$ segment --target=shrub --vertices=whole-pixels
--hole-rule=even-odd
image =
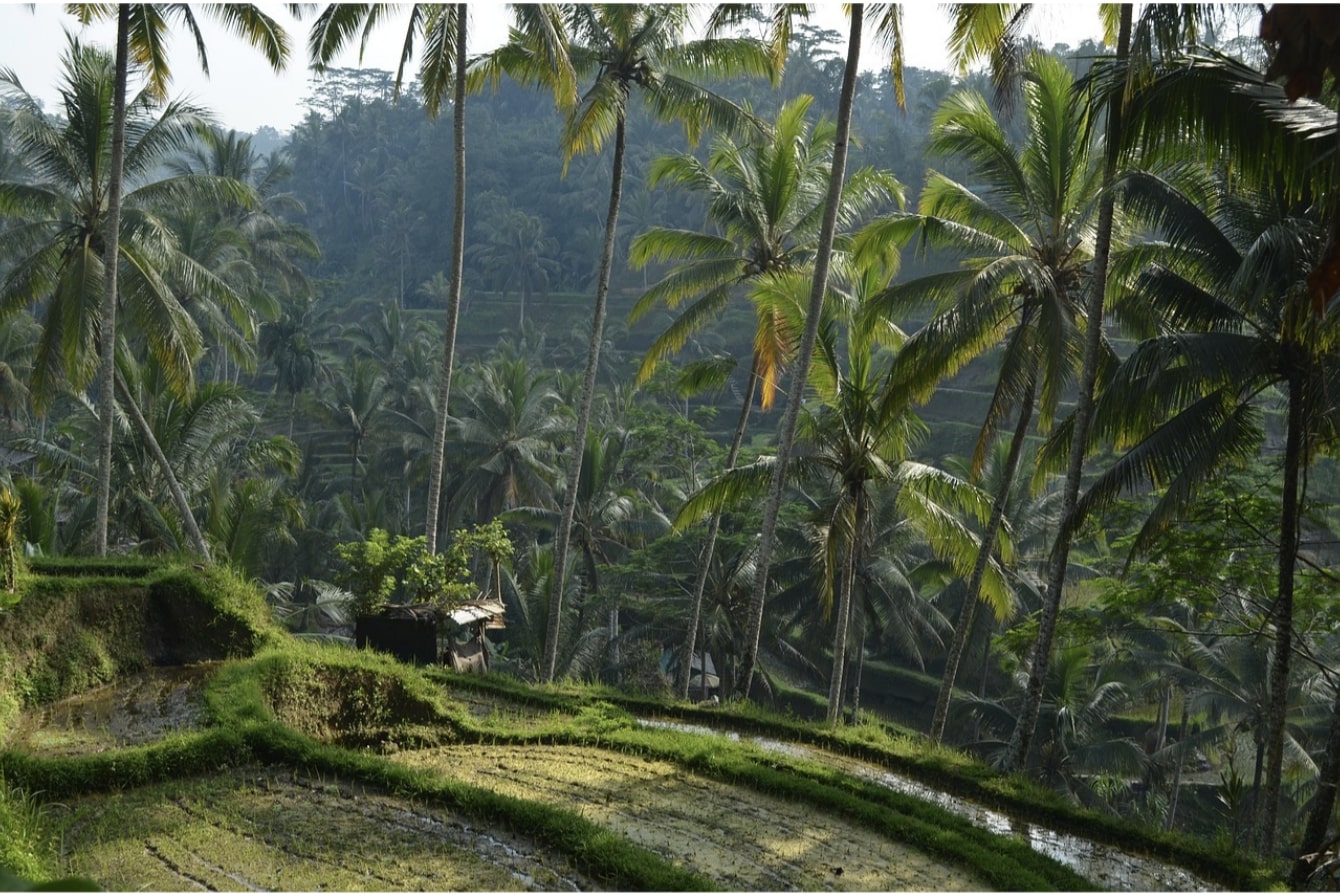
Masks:
[[[512,544],[497,520],[487,525],[480,525],[470,530],[454,532],[452,545],[446,552],[430,554],[425,537],[390,536],[385,530],[373,529],[365,540],[348,542],[337,546],[336,553],[346,567],[334,575],[335,583],[353,593],[355,613],[370,614],[389,604],[439,603],[452,604],[467,600],[476,593],[469,572],[471,558],[477,552],[483,552],[494,566],[496,580],[498,564],[512,554]]]
[[[20,562],[18,544],[22,523],[21,502],[9,488],[0,489],[0,584],[6,592],[15,593]]]

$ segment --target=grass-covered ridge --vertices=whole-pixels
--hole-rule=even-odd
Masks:
[[[91,562],[87,574],[27,573],[21,578],[18,599],[0,614],[0,731],[9,731],[18,712],[24,708],[49,703],[151,666],[183,664],[249,655],[282,635],[258,590],[221,568],[163,564],[143,573],[141,562],[124,563],[134,573],[114,574],[116,562]]]

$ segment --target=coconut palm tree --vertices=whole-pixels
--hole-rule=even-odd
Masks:
[[[62,101],[66,118],[53,122],[10,72],[0,76],[0,87],[13,99],[10,136],[25,151],[37,179],[0,184],[0,211],[22,221],[5,235],[19,259],[0,286],[0,303],[7,311],[45,301],[44,327],[34,363],[33,396],[40,407],[63,389],[84,389],[100,374],[102,342],[113,337],[124,367],[130,350],[147,350],[166,374],[169,385],[184,398],[194,386],[193,366],[203,345],[202,335],[174,292],[182,288],[206,301],[227,304],[238,301],[231,287],[215,273],[183,253],[163,214],[184,206],[251,202],[253,193],[237,180],[203,175],[161,177],[163,160],[190,145],[205,113],[185,103],[173,102],[154,115],[155,99],[143,92],[127,107],[122,166],[132,190],[117,199],[121,233],[115,240],[127,282],[118,304],[130,317],[129,337],[116,336],[93,292],[106,302],[104,244],[111,241],[112,222],[108,212],[111,184],[107,161],[112,133],[112,58],[73,39],[66,54]],[[177,499],[177,507],[195,548],[204,556],[209,552],[169,466],[161,469]],[[142,417],[137,408],[125,408],[137,424]],[[143,426],[140,433],[152,444],[153,432]],[[121,389],[113,368],[110,384]]]
[[[756,670],[771,554],[786,481],[786,468],[790,458],[818,332],[822,308],[828,288],[828,280],[846,165],[864,22],[864,4],[852,4],[849,9],[849,36],[836,121],[835,146],[816,251],[811,293],[790,382],[787,404],[779,430],[777,459],[762,518],[755,585],[750,601],[747,643],[743,667],[744,693],[748,695]],[[893,62],[893,78],[898,100],[902,101],[902,65],[901,6],[881,5],[876,8],[874,32],[877,38],[889,48]]]
[[[116,327],[123,182],[127,128],[129,69],[132,61],[143,69],[148,79],[148,95],[163,99],[172,76],[166,54],[166,37],[171,19],[179,19],[195,39],[202,68],[208,74],[206,46],[191,6],[185,3],[123,4],[71,4],[66,8],[84,24],[114,16],[117,24],[110,104],[110,147],[106,184],[106,231],[103,248],[104,267],[112,274],[103,277],[103,297],[100,311],[99,412],[99,469],[95,545],[98,555],[106,555],[116,370]],[[252,3],[210,4],[203,8],[239,36],[261,50],[276,71],[281,70],[287,55],[287,36],[277,23]]]
[[[435,426],[425,522],[425,533],[430,553],[436,553],[449,404],[461,297],[465,247],[466,153],[465,104],[467,89],[467,54],[468,8],[464,3],[451,5],[439,4],[411,4],[395,84],[397,96],[417,42],[423,44],[419,70],[420,88],[429,117],[436,117],[449,91],[453,110],[453,149],[454,167],[453,232],[446,319],[443,328],[444,348],[437,405],[440,409]],[[364,47],[369,36],[385,18],[402,10],[395,4],[349,4],[333,3],[317,17],[309,34],[309,54],[320,69],[326,65],[359,33]],[[544,7],[534,7],[530,14],[537,21],[547,21]]]
[[[972,573],[949,650],[931,729],[932,739],[941,740],[963,647],[979,601],[981,581],[999,532],[1023,445],[1036,413],[1049,427],[1063,391],[1072,383],[1081,352],[1083,282],[1090,264],[1101,169],[1088,134],[1088,108],[1075,93],[1071,71],[1056,58],[1036,53],[1029,58],[1024,88],[1025,134],[1022,145],[1013,145],[985,97],[973,90],[951,95],[934,118],[929,147],[939,155],[967,162],[975,185],[969,187],[931,170],[922,196],[920,214],[891,218],[882,226],[917,234],[922,246],[952,251],[964,258],[960,268],[892,286],[874,300],[873,310],[901,318],[908,310],[930,307],[939,311],[901,350],[893,375],[921,399],[928,398],[938,383],[987,350],[1002,348],[1000,369],[973,455],[973,471],[979,472],[1002,425],[1017,413],[1010,440],[1011,452],[983,538],[982,552]],[[1000,619],[1009,611],[1008,601],[992,606]]]
[[[258,350],[263,358],[274,364],[275,371],[274,390],[289,393],[288,436],[292,438],[297,409],[297,395],[315,384],[323,371],[323,365],[315,343],[320,316],[312,300],[305,296],[300,296],[287,301],[278,319],[262,323],[258,335]]]
[[[1277,199],[1302,203],[1334,194],[1335,166],[1318,162],[1318,151],[1331,151],[1337,128],[1334,110],[1305,98],[1291,99],[1282,86],[1264,82],[1258,70],[1217,54],[1201,52],[1174,59],[1154,71],[1143,88],[1130,99],[1127,110],[1130,126],[1125,132],[1124,144],[1139,146],[1157,157],[1185,158],[1188,134],[1194,136],[1210,162],[1231,159],[1233,173],[1262,193],[1274,193]],[[1321,314],[1333,296],[1337,216],[1330,210],[1329,250],[1308,260],[1314,268],[1306,281],[1313,313]],[[1260,843],[1263,852],[1272,851],[1283,751],[1282,740],[1272,731],[1266,783],[1269,793],[1263,803]],[[1315,848],[1329,816],[1328,797],[1333,797],[1333,787],[1325,786],[1316,807],[1325,809],[1325,820],[1314,813],[1305,841]],[[1312,852],[1305,848],[1295,869],[1298,874],[1310,871],[1304,860]],[[1164,126],[1169,119],[1186,125],[1174,129]],[[1338,764],[1336,751],[1327,757],[1332,767]],[[1287,653],[1275,657],[1282,665],[1290,660]],[[1340,748],[1340,737],[1328,740]]]
[[[522,506],[540,507],[552,503],[553,481],[557,474],[553,466],[556,443],[569,424],[549,375],[537,369],[522,356],[511,360],[499,358],[477,367],[473,382],[464,389],[452,421],[453,439],[458,448],[458,479],[454,498],[463,506],[471,506],[480,522],[490,520],[505,511]]]
[[[514,286],[518,289],[520,300],[518,330],[525,325],[526,303],[538,292],[547,296],[550,283],[550,274],[558,271],[560,264],[552,257],[557,253],[557,240],[544,235],[543,221],[538,217],[522,211],[512,210],[490,228],[488,242],[473,247],[485,270],[503,290],[503,298],[507,297]]]
[[[1166,316],[1164,331],[1142,342],[1123,364],[1099,403],[1091,437],[1128,448],[1075,505],[1076,519],[1108,505],[1122,490],[1150,483],[1163,491],[1135,542],[1135,550],[1144,548],[1219,470],[1257,452],[1264,438],[1263,407],[1279,393],[1284,403],[1283,491],[1279,519],[1276,593],[1270,615],[1275,637],[1265,785],[1262,796],[1262,848],[1271,846],[1283,761],[1285,715],[1294,643],[1294,596],[1306,472],[1317,451],[1340,434],[1331,395],[1338,386],[1335,371],[1340,360],[1340,328],[1333,318],[1314,315],[1307,275],[1321,255],[1326,234],[1309,207],[1283,199],[1276,190],[1236,186],[1232,192],[1216,177],[1179,172],[1179,183],[1149,175],[1129,175],[1122,184],[1127,195],[1167,237],[1152,262],[1137,275],[1133,288]]]
[[[824,121],[812,129],[806,117],[813,99],[803,95],[783,104],[771,133],[740,144],[728,136],[719,137],[706,164],[690,154],[663,157],[653,164],[648,178],[652,186],[666,182],[704,195],[708,202],[707,226],[701,232],[654,227],[634,239],[629,259],[635,269],[655,261],[680,263],[641,297],[630,315],[633,321],[661,302],[673,309],[692,301],[647,350],[637,380],[640,385],[652,375],[660,360],[681,349],[692,335],[720,315],[732,297],[741,292],[754,304],[756,315],[753,358],[740,414],[725,462],[728,469],[735,465],[755,396],[761,389],[761,408],[769,410],[775,399],[778,378],[796,342],[795,328],[769,296],[786,278],[810,268],[823,210],[834,128]],[[879,203],[903,199],[901,184],[887,174],[868,170],[857,172],[845,187],[840,222],[848,224]],[[720,519],[712,516],[692,598],[682,668],[690,668],[707,574],[711,566]],[[681,697],[687,697],[688,673],[680,680]]]
[[[788,474],[809,493],[824,493],[817,501],[820,547],[816,550],[821,571],[819,595],[826,610],[836,606],[829,702],[829,722],[836,722],[841,715],[853,589],[857,569],[863,568],[870,545],[877,495],[892,501],[909,525],[917,528],[934,551],[964,574],[977,554],[978,540],[959,519],[965,513],[985,522],[990,504],[978,490],[941,470],[910,460],[908,452],[919,423],[911,413],[907,390],[889,386],[887,357],[877,349],[901,343],[902,333],[885,319],[858,310],[854,312],[830,312],[819,329],[817,357],[811,378],[818,405],[805,415],[797,452]],[[675,520],[677,529],[709,512],[757,498],[770,483],[777,460],[768,457],[746,467],[725,472],[688,500]],[[869,296],[886,276],[880,267],[866,268],[855,294]],[[988,582],[994,589],[1005,586],[997,573]],[[847,319],[844,345],[841,321]]]
[[[764,76],[774,73],[769,57],[760,44],[750,39],[710,37],[683,42],[690,15],[690,7],[674,5],[564,5],[567,57],[578,76],[591,75],[594,80],[568,114],[562,139],[565,161],[580,153],[599,152],[613,136],[613,162],[604,241],[592,314],[591,329],[573,444],[584,445],[591,420],[623,185],[629,101],[635,89],[658,119],[682,121],[689,140],[695,142],[706,127],[737,128],[753,119],[739,106],[698,85],[695,80],[743,75]],[[572,528],[581,471],[581,449],[572,450],[569,459],[563,510],[555,542],[554,561],[556,580],[548,621],[551,628],[544,679],[552,678]],[[496,78],[505,73],[523,83],[553,86],[557,81],[552,57],[536,52],[534,40],[514,30],[512,43],[496,52],[480,74]]]
[[[255,370],[255,345],[261,320],[272,320],[280,315],[282,302],[296,295],[311,295],[312,288],[300,263],[321,254],[313,236],[302,226],[285,221],[284,215],[303,212],[303,204],[279,188],[289,169],[276,153],[265,159],[252,148],[252,138],[210,127],[201,133],[197,143],[186,155],[168,161],[167,170],[177,175],[206,175],[229,178],[254,189],[253,202],[182,206],[172,209],[166,216],[183,252],[228,282],[239,301],[222,305],[184,287],[176,287],[178,298],[220,349],[213,365],[214,380],[229,380],[230,359],[236,372]]]

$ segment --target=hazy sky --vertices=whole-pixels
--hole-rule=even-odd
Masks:
[[[277,76],[259,56],[238,39],[216,27],[201,13],[212,77],[202,75],[194,46],[177,28],[170,48],[174,77],[172,96],[186,95],[213,111],[224,126],[251,132],[265,124],[285,132],[306,115],[303,101],[309,93],[309,74],[304,64],[306,25],[294,22],[281,3],[260,3],[265,10],[289,28],[294,53],[288,70]],[[65,31],[111,48],[115,30],[110,23],[84,29],[56,3],[20,4],[0,1],[0,67],[12,69],[26,89],[54,109]],[[904,31],[906,62],[911,66],[944,70],[948,23],[939,6],[928,2],[905,5]],[[1062,41],[1073,45],[1100,32],[1096,4],[1041,3],[1033,17],[1034,31],[1046,46]],[[509,15],[504,4],[471,3],[471,53],[494,47],[506,38]],[[389,22],[377,31],[362,62],[366,67],[395,70],[404,24]],[[845,32],[845,18],[839,3],[820,3],[812,23]],[[336,62],[342,67],[359,67],[356,49]],[[876,65],[880,55],[871,48],[863,49],[863,60]]]

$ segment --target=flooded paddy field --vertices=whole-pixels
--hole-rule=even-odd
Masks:
[[[118,681],[24,713],[2,743],[5,747],[24,750],[47,757],[72,756],[155,742],[172,732],[199,729],[206,723],[203,689],[218,665],[207,663],[187,666],[156,668],[122,678]]]

